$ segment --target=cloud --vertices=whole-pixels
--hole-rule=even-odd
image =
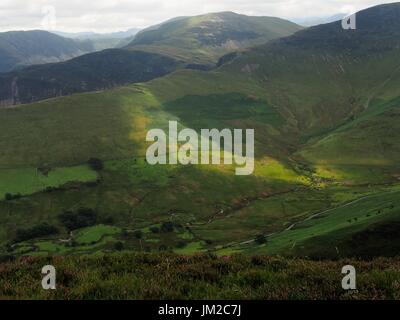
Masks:
[[[210,12],[229,11],[251,15],[275,16],[292,19],[296,18],[319,17],[330,16],[341,12],[348,13],[348,8],[359,10],[367,7],[393,1],[364,0],[234,0],[105,0],[0,0],[0,31],[13,30],[41,29],[45,27],[70,32],[87,31],[106,32],[124,30],[134,27],[144,27],[156,24],[171,18],[178,16],[198,15]],[[54,7],[54,24],[45,23],[51,14],[51,10],[42,10],[49,7]]]

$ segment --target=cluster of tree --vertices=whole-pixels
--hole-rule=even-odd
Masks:
[[[86,227],[95,225],[97,221],[97,213],[93,209],[87,208],[81,208],[74,212],[70,211],[66,211],[60,214],[59,217],[60,222],[70,231]]]
[[[19,199],[23,196],[22,195],[18,193],[19,194],[15,194],[7,193],[5,195],[5,200],[8,201]]]
[[[163,233],[169,233],[174,231],[174,224],[175,223],[167,221],[169,222],[163,222],[161,225],[160,231]]]
[[[40,237],[56,234],[59,232],[57,228],[47,223],[43,223],[26,229],[19,229],[16,231],[16,235],[14,241],[16,242],[20,242],[33,239]]]

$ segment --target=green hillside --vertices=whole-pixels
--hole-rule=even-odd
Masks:
[[[271,17],[253,17],[236,14],[232,12],[221,12],[192,17],[184,17],[168,21],[158,26],[151,27],[138,33],[134,39],[127,47],[146,51],[162,53],[193,64],[206,65],[214,65],[220,57],[228,53],[245,49],[257,45],[263,44],[271,40],[283,37],[288,36],[303,28],[288,21],[282,19]]]
[[[397,255],[398,238],[388,239],[383,236],[386,231],[393,235],[398,222],[399,198],[398,100],[399,76],[398,53],[400,3],[370,8],[358,14],[359,30],[343,30],[339,22],[311,28],[247,51],[217,69],[210,71],[180,70],[144,84],[131,85],[101,92],[81,94],[0,110],[0,176],[11,169],[28,176],[38,168],[80,170],[93,158],[103,161],[97,179],[78,179],[71,173],[48,192],[45,184],[29,190],[22,179],[2,185],[3,194],[13,193],[0,202],[0,242],[10,255],[87,254],[117,250],[157,252],[172,251],[182,254],[210,251],[223,257],[235,253],[284,255],[340,258],[352,256],[371,257],[373,252],[389,256]],[[169,119],[178,121],[181,128],[255,128],[256,144],[255,174],[250,176],[235,176],[233,166],[151,166],[145,161],[146,133],[151,128],[167,128]],[[93,242],[81,241],[82,234]],[[359,42],[363,50],[351,46]],[[360,242],[365,246],[361,249],[354,249]],[[369,237],[380,241],[364,241]]]

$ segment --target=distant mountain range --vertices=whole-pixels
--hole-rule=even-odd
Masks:
[[[56,31],[52,33],[54,33],[63,37],[75,39],[87,40],[88,39],[122,39],[132,37],[136,35],[141,29],[137,28],[132,28],[125,31],[116,32],[110,33],[106,33],[84,32],[72,33]]]
[[[36,30],[38,31],[15,31],[0,33],[0,72],[6,72],[29,65],[59,62],[67,60],[83,54],[95,51],[92,41],[78,41],[64,38],[49,32]]]
[[[0,73],[8,72],[28,66],[41,64],[61,62],[71,59],[84,54],[111,48],[125,46],[131,42],[139,29],[135,28],[122,32],[118,32],[106,34],[102,34],[89,32],[78,33],[50,32],[38,30],[30,31],[15,31],[0,33]]]
[[[122,49],[107,50],[100,53],[94,53],[58,65],[50,64],[32,67],[0,75],[0,105],[11,105],[36,101],[57,96],[68,95],[72,93],[99,90],[129,83],[147,81],[180,68],[187,68],[207,70],[215,66],[221,56],[239,50],[243,50],[252,46],[265,43],[271,40],[290,35],[303,28],[293,23],[278,18],[266,17],[251,17],[228,12],[224,12],[192,17],[182,17],[170,20],[162,24],[147,29],[137,34],[133,41]],[[79,40],[64,39],[69,43],[89,43],[94,40]],[[91,34],[82,34],[77,37],[90,39]],[[130,60],[140,56],[140,64]],[[131,30],[124,34],[137,32],[136,31]],[[99,38],[99,41],[108,40]],[[93,42],[90,48],[93,50]],[[117,56],[118,60],[113,62]]]

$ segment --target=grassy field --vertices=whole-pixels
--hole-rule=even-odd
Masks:
[[[98,177],[97,173],[89,168],[88,166],[83,165],[79,166],[50,169],[46,174],[37,169],[30,168],[24,169],[0,169],[0,199],[4,199],[5,195],[8,193],[13,195],[20,194],[24,196],[30,195],[47,189],[48,188],[58,188],[70,182],[79,182],[83,183],[96,181]]]

